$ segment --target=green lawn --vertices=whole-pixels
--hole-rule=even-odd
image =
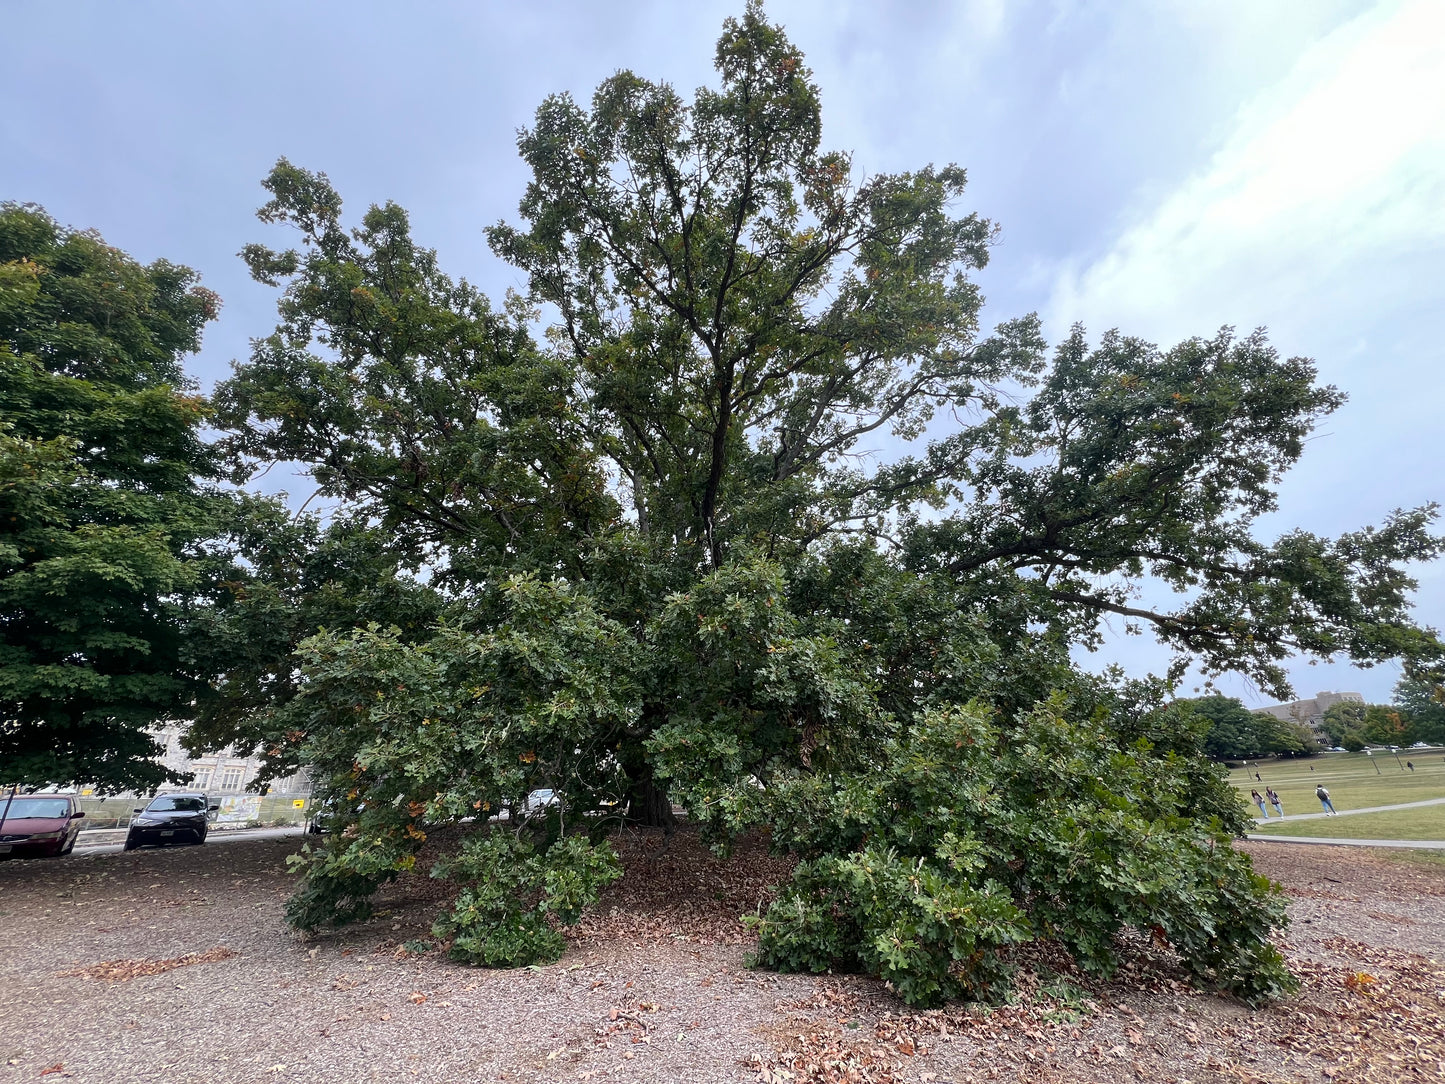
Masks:
[[[1406,803],[1445,796],[1445,755],[1438,750],[1401,752],[1400,761],[1413,760],[1416,771],[1402,771],[1392,755],[1326,753],[1309,759],[1268,761],[1230,772],[1230,779],[1247,804],[1251,787],[1263,793],[1267,783],[1280,794],[1286,815],[1322,811],[1313,791],[1321,782],[1329,791],[1337,811]],[[1368,815],[1341,819],[1341,823],[1354,822]],[[1254,780],[1256,770],[1262,779]],[[1293,822],[1297,825],[1316,822]]]
[[[1421,866],[1445,871],[1445,852],[1424,850],[1403,850],[1399,849],[1387,850],[1382,849],[1371,853],[1385,858],[1390,861],[1406,865]]]
[[[1272,834],[1332,838],[1423,840],[1445,840],[1445,804],[1409,809],[1298,821],[1277,821],[1269,826],[1261,825],[1250,834],[1268,835]]]

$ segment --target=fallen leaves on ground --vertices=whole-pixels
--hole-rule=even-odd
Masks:
[[[1015,1003],[999,1007],[961,1006],[916,1013],[903,1009],[879,983],[864,979],[821,979],[813,996],[778,1005],[783,1022],[770,1030],[775,1051],[746,1065],[759,1084],[899,1084],[902,1080],[1131,1081],[1237,1081],[1243,1084],[1326,1081],[1336,1084],[1378,1084],[1445,1079],[1445,965],[1420,954],[1333,936],[1305,949],[1281,942],[1302,985],[1299,995],[1254,1012],[1234,1000],[1189,987],[1167,954],[1140,937],[1129,947],[1119,974],[1105,983],[1070,974],[1068,988],[1058,985],[1057,958],[1033,960],[1016,974]]]
[[[157,975],[180,968],[201,964],[218,962],[237,956],[236,952],[227,948],[219,947],[203,953],[191,953],[164,959],[125,959],[106,961],[73,970],[60,973],[60,977],[80,977],[115,983],[129,981],[136,978]]]
[[[739,840],[732,856],[723,860],[710,853],[690,827],[681,827],[669,837],[658,832],[626,831],[613,838],[624,867],[624,878],[604,891],[599,901],[567,935],[576,946],[611,941],[708,943],[718,945],[752,944],[756,937],[743,927],[740,916],[764,911],[774,898],[775,886],[790,879],[795,860],[768,853],[766,839],[756,835]]]
[[[1338,937],[1327,940],[1321,946],[1350,961],[1347,966],[1332,966],[1309,960],[1291,961],[1305,985],[1300,997],[1273,1007],[1263,1016],[1275,1042],[1284,1049],[1313,1056],[1328,1063],[1322,1072],[1333,1081],[1366,1083],[1445,1078],[1445,967],[1422,956],[1368,945]]]

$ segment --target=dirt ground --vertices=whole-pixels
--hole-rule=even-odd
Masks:
[[[126,1082],[426,1081],[887,1082],[1042,1081],[1072,1082],[1411,1081],[1445,1078],[1445,867],[1329,847],[1250,843],[1257,866],[1288,888],[1293,924],[1282,941],[1305,985],[1298,997],[1260,1012],[1186,986],[1168,958],[1142,941],[1132,947],[1124,972],[1109,984],[1090,983],[1044,952],[1031,959],[1012,1005],[911,1014],[878,982],[853,976],[783,976],[744,969],[748,938],[736,916],[760,908],[787,866],[754,845],[722,864],[682,832],[670,842],[638,834],[622,841],[628,873],[578,929],[567,955],[556,965],[505,972],[471,970],[402,947],[427,935],[441,887],[419,878],[389,890],[380,915],[357,928],[305,941],[286,930],[281,907],[292,886],[283,861],[295,839],[0,864],[0,1080]]]

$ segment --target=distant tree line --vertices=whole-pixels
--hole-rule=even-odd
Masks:
[[[1395,703],[1386,705],[1343,702],[1332,705],[1325,713],[1319,730],[1331,745],[1355,752],[1371,745],[1407,746],[1419,741],[1445,745],[1445,701],[1429,683],[1405,679],[1394,690]],[[1281,720],[1262,712],[1250,710],[1238,699],[1219,694],[1185,701],[1199,721],[1204,751],[1210,759],[1221,760],[1276,755],[1311,755],[1319,751],[1321,745],[1310,727],[1301,722]]]

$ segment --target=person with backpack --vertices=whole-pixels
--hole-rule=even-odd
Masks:
[[[1281,801],[1277,793],[1270,787],[1266,787],[1266,797],[1278,816],[1282,819],[1284,816]]]
[[[1328,790],[1322,785],[1318,785],[1316,791],[1316,796],[1320,801],[1325,812],[1331,815],[1337,815],[1337,812],[1333,806]]]
[[[1251,798],[1255,805],[1259,808],[1261,816],[1265,819],[1268,819],[1268,814],[1265,803],[1265,799],[1261,796],[1257,790],[1251,789]]]

